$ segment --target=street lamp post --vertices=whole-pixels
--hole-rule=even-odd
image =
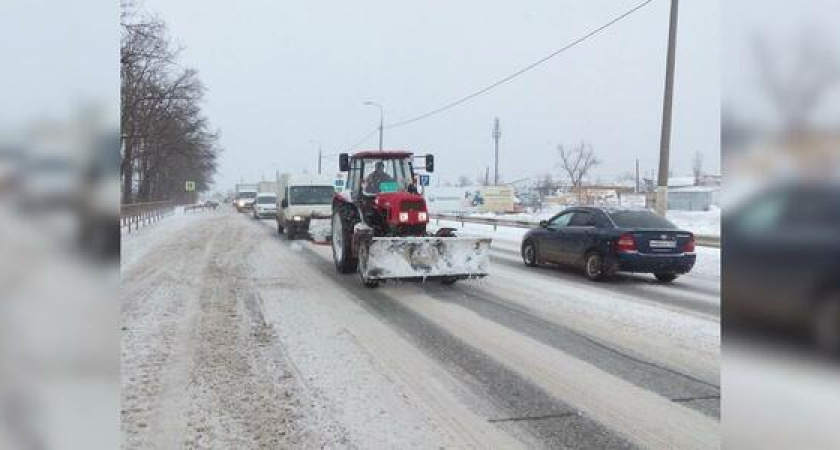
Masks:
[[[318,174],[322,174],[322,145],[320,141],[318,140],[312,139],[308,142],[313,143],[317,143],[318,145],[318,161],[317,166]]]
[[[382,105],[376,102],[366,101],[363,105],[371,105],[379,107],[380,113],[379,136],[379,150],[382,151],[383,149],[383,139],[384,117],[384,111]]]

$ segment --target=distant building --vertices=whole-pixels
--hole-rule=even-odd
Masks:
[[[707,211],[718,204],[718,195],[720,191],[720,175],[706,175],[701,180],[701,185],[695,185],[696,181],[693,176],[679,177],[669,177],[668,196],[668,210],[697,211]],[[656,188],[654,180],[646,179],[646,207],[655,209],[655,192]]]
[[[706,211],[710,210],[717,200],[717,196],[720,188],[712,186],[686,186],[669,189],[668,196],[668,210],[693,211]]]

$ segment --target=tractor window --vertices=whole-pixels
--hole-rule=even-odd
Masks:
[[[410,161],[403,159],[388,159],[366,158],[364,161],[364,174],[362,183],[364,194],[373,195],[383,192],[405,192],[412,183]]]

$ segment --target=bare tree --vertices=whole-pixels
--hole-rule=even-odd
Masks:
[[[698,150],[695,154],[692,163],[692,167],[695,183],[695,185],[700,185],[702,180],[703,172],[703,166],[704,156],[702,152]]]
[[[456,186],[459,187],[464,187],[469,186],[473,183],[472,182],[469,177],[465,175],[461,175],[458,179]]]
[[[121,169],[123,203],[168,199],[183,201],[187,200],[184,190],[185,181],[195,181],[197,191],[207,190],[211,185],[219,152],[217,132],[211,131],[201,107],[205,90],[195,70],[182,67],[177,61],[179,49],[173,47],[169,40],[165,24],[156,18],[124,13],[122,27],[121,56],[121,124],[123,135],[123,147]]]
[[[558,145],[558,150],[561,160],[561,169],[568,178],[573,189],[580,187],[584,179],[589,173],[593,167],[600,164],[600,160],[596,157],[594,150],[590,145],[581,140],[580,144],[572,148],[568,149],[563,145]]]

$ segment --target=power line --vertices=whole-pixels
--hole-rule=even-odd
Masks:
[[[368,133],[358,141],[355,143],[347,147],[347,151],[351,151],[352,150],[366,141],[372,136],[379,131],[379,126],[378,126]]]
[[[383,128],[394,128],[402,126],[427,118],[464,103],[501,85],[538,66],[585,41],[610,27],[651,3],[654,0],[646,0],[604,24],[582,36],[561,48],[509,75],[483,88],[457,100],[451,102],[443,106],[413,118],[386,125]]]

